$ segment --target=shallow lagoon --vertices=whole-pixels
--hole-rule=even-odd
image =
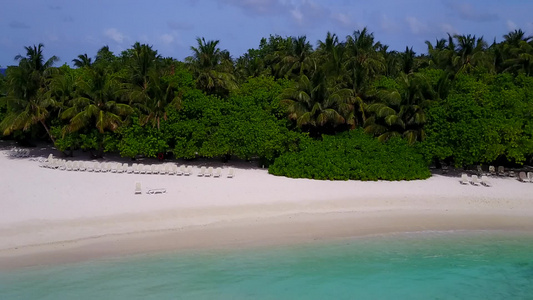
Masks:
[[[533,234],[521,232],[483,231],[466,232],[423,232],[354,238],[349,240],[317,241],[301,245],[280,246],[264,248],[198,250],[190,252],[142,255],[49,267],[29,268],[16,271],[0,272],[0,299],[209,299],[530,299],[533,294]]]

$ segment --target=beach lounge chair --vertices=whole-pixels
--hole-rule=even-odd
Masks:
[[[49,168],[56,169],[59,167],[59,159],[52,158],[48,163],[46,166]]]
[[[95,171],[94,170],[94,163],[90,162],[86,162],[86,171],[91,172]]]
[[[159,166],[155,164],[152,164],[151,167],[151,173],[154,174],[158,174],[159,172]]]
[[[160,164],[159,174],[161,175],[165,175],[169,173],[169,168],[170,168],[169,164],[162,164],[161,166]]]
[[[53,158],[51,159],[46,160],[44,164],[42,165],[47,168],[51,168],[55,169],[56,167],[56,160],[58,160]]]
[[[40,165],[40,167],[47,168],[49,167],[49,162],[48,160],[44,160]]]
[[[186,173],[187,171],[187,169],[185,165],[181,165],[179,170],[177,174],[178,175],[182,175]]]
[[[119,172],[118,171],[118,164],[116,163],[111,163],[111,165],[110,172],[115,173]]]
[[[152,188],[147,190],[147,194],[161,194],[166,193],[166,189],[164,188]]]
[[[135,170],[137,165],[136,163],[133,163],[132,166],[127,168],[126,171],[129,175],[130,174],[134,173]]]
[[[229,178],[233,178],[235,174],[235,172],[233,168],[229,168],[228,174],[227,177]]]
[[[169,164],[168,166],[168,170],[167,174],[170,175],[175,175],[177,171],[177,165],[173,164]]]
[[[500,176],[504,176],[505,174],[504,168],[503,166],[499,166],[498,169],[498,175]]]
[[[72,170],[75,171],[79,171],[79,164],[81,164],[77,161],[73,161],[75,162],[72,162]]]
[[[213,169],[214,171],[213,167],[209,167],[208,169],[207,167],[207,171],[204,176],[207,177],[211,177],[213,174]]]
[[[71,171],[73,170],[72,163],[71,161],[67,161],[65,165],[66,165],[66,169],[67,171]]]
[[[477,168],[477,172],[479,176],[484,175],[483,170],[481,165],[478,165]]]
[[[146,174],[146,172],[145,165],[143,164],[139,164],[137,167],[139,175],[140,174]]]
[[[523,182],[527,182],[529,181],[527,177],[525,172],[521,171],[523,172],[519,172],[519,181]]]
[[[118,163],[116,166],[116,173],[123,173],[123,165],[122,163]]]
[[[140,182],[136,182],[135,187],[135,194],[142,194],[141,184]]]
[[[82,162],[84,161],[80,162],[79,163],[79,171],[86,171],[87,169],[87,167],[86,162]]]
[[[93,168],[94,172],[101,172],[101,164],[99,162],[95,162]]]
[[[191,166],[188,166],[185,171],[184,174],[185,175],[190,176],[188,175],[192,175],[193,171]]]
[[[488,177],[486,176],[482,176],[480,181],[482,185],[486,186],[487,187],[491,187],[492,185],[488,179]]]
[[[494,166],[489,166],[489,173],[494,176],[495,174],[496,176],[496,170]]]
[[[461,178],[460,183],[464,185],[467,185],[469,182],[468,175],[465,173],[464,172],[461,176]]]
[[[509,171],[508,176],[511,177],[515,177],[516,175],[514,171]]]
[[[531,183],[533,183],[533,172],[528,172],[527,175],[528,178]]]
[[[472,185],[478,186],[480,183],[479,179],[477,175],[472,175],[471,180],[472,181],[470,181]]]
[[[218,178],[220,177],[222,172],[222,168],[218,167],[215,170],[215,171],[213,175],[214,177]]]
[[[198,174],[199,178],[200,177],[204,176],[206,171],[206,167],[204,166],[203,165],[200,169],[199,173]]]
[[[46,159],[48,160],[44,160],[41,164],[40,167],[47,168],[51,168],[51,163],[53,162],[49,159]]]

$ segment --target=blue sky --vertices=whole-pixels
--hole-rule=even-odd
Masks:
[[[181,60],[191,54],[190,47],[195,46],[197,37],[204,37],[208,40],[220,40],[220,48],[229,50],[235,59],[251,48],[257,48],[261,38],[274,34],[285,36],[296,36],[305,35],[315,47],[318,40],[323,40],[328,32],[336,33],[342,40],[354,31],[366,27],[375,35],[376,39],[396,50],[403,51],[407,45],[419,53],[425,53],[427,49],[424,42],[446,37],[446,33],[483,35],[487,41],[501,40],[503,35],[515,29],[522,29],[529,35],[533,35],[533,1],[529,0],[371,0],[151,0],[3,0],[0,5],[2,14],[0,21],[0,67],[15,64],[14,57],[18,54],[25,55],[24,47],[40,43],[45,45],[44,53],[46,58],[56,54],[60,59],[60,64],[69,63],[80,54],[96,55],[97,50],[107,44],[116,55],[137,41],[151,45],[164,57],[170,56]]]

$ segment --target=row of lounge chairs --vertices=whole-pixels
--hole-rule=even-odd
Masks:
[[[519,181],[524,182],[529,182],[533,183],[533,172],[527,172],[527,175],[526,172],[520,172],[518,178]]]
[[[515,171],[512,170],[506,171],[504,167],[503,166],[499,166],[497,169],[493,166],[489,166],[488,173],[483,172],[483,171],[480,165],[479,167],[478,165],[477,170],[480,176],[481,175],[485,175],[498,176],[505,177],[503,176],[515,177],[516,175]]]
[[[10,157],[21,158],[29,157],[30,155],[30,151],[29,149],[25,149],[13,148],[8,151],[7,151],[6,155]]]
[[[460,180],[461,184],[465,184],[480,185],[491,186],[487,176],[486,175],[482,175],[479,179],[477,175],[473,175],[470,179],[467,174],[463,173]],[[528,182],[533,183],[533,172],[526,172],[528,173],[521,171],[523,172],[519,172],[518,180],[522,182]]]
[[[488,179],[488,177],[484,175],[480,178],[476,175],[472,175],[470,179],[467,174],[463,173],[461,177],[460,183],[464,185],[473,184],[471,185],[477,186],[482,185],[487,187],[491,187],[492,185]]]
[[[47,160],[43,162],[42,167],[62,170],[73,171],[104,172],[117,173],[140,174],[183,175],[187,176],[193,174],[193,167],[182,165],[179,167],[175,164],[171,163],[161,164],[153,164],[149,165],[134,163],[130,166],[126,163],[99,162],[67,161],[63,159],[57,159],[50,155]],[[201,167],[198,176],[211,177],[222,177],[222,168]],[[234,177],[234,169],[230,168],[227,175],[228,179]]]
[[[204,166],[202,166],[198,174],[199,177],[220,177],[222,173],[222,168],[219,167],[215,169],[213,167],[209,167],[207,168]],[[232,168],[230,168],[227,175],[228,178],[232,178],[234,175],[234,169]]]

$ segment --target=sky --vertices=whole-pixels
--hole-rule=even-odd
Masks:
[[[98,49],[106,45],[117,55],[137,42],[151,45],[162,57],[172,57],[181,60],[192,54],[190,47],[197,45],[196,38],[203,37],[207,40],[220,40],[219,48],[229,50],[233,58],[237,58],[251,48],[258,48],[261,38],[272,35],[289,36],[305,36],[315,48],[318,40],[324,40],[328,31],[337,34],[342,42],[349,35],[366,27],[373,33],[376,39],[393,50],[404,51],[406,46],[411,47],[418,54],[427,53],[426,40],[433,42],[450,34],[470,34],[483,37],[489,42],[502,40],[504,34],[520,28],[528,35],[533,35],[533,1],[529,0],[308,0],[76,0],[0,0],[0,67],[18,64],[14,59],[17,54],[26,55],[24,47],[43,43],[45,59],[55,55],[61,60],[55,65],[70,64],[80,54],[87,54],[94,59]]]

